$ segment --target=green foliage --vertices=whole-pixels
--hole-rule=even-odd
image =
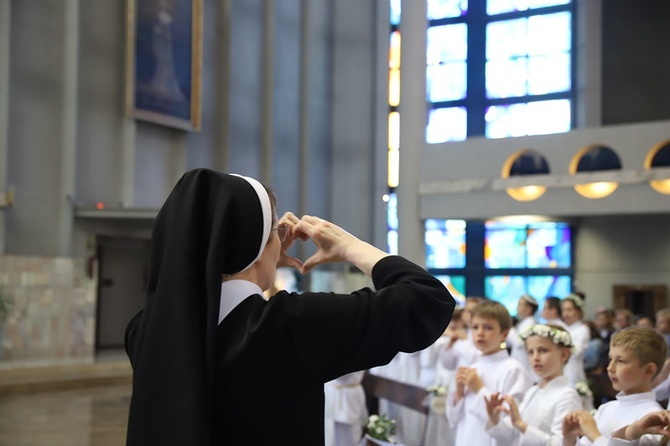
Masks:
[[[391,443],[395,443],[396,420],[391,419],[385,414],[381,414],[380,416],[376,415],[370,415],[366,427],[366,431],[369,436],[376,439]]]

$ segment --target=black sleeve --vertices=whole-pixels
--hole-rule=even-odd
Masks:
[[[143,310],[140,310],[129,322],[126,328],[124,338],[124,343],[125,349],[130,361],[132,367],[134,367],[135,363],[135,358],[136,336],[138,332],[141,320],[142,320]]]
[[[350,294],[320,293],[309,293],[287,296],[285,310],[290,334],[303,367],[319,379],[326,381],[352,371],[361,370],[388,363],[399,351],[414,352],[430,346],[444,331],[451,319],[456,302],[443,284],[422,268],[401,257],[389,256],[378,262],[373,269],[372,276],[376,291],[365,288]]]

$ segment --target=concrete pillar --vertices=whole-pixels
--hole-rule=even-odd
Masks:
[[[60,199],[57,225],[58,229],[58,251],[60,255],[68,256],[72,254],[73,222],[74,215],[73,200],[75,192],[77,131],[77,121],[79,50],[79,0],[65,0],[64,10],[63,59],[62,63],[63,77],[62,92],[63,96],[61,121],[62,125],[60,165]]]
[[[426,2],[418,2],[411,0],[402,0],[402,16],[400,28],[402,38],[401,55],[401,85],[399,110],[400,114],[399,185],[397,189],[399,233],[398,246],[399,254],[408,258],[421,265],[425,264],[424,230],[419,217],[418,189],[420,181],[420,158],[425,141],[426,111],[426,36],[427,18]]]
[[[11,12],[11,1],[0,1],[0,193],[6,193],[8,188],[7,181],[8,132],[9,124],[9,82],[10,46],[11,24],[10,20]],[[4,254],[5,249],[5,217],[3,211],[0,209],[0,254]]]

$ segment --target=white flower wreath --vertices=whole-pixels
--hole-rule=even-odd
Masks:
[[[570,348],[575,347],[568,332],[561,330],[542,324],[538,324],[532,326],[523,333],[520,334],[520,338],[525,342],[529,337],[535,335],[548,338],[555,344],[564,346]]]
[[[585,302],[583,298],[576,294],[570,294],[563,299],[564,300],[569,300],[573,302],[575,306],[579,309],[583,309]]]

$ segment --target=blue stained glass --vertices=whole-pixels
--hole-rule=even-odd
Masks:
[[[427,97],[430,102],[438,102],[465,99],[467,91],[467,66],[465,62],[459,63],[449,63],[442,65],[432,66],[428,66],[426,71],[427,79],[426,85],[427,87]]]
[[[571,16],[570,12],[563,12],[559,13],[531,16],[527,20],[527,32],[528,50],[527,54],[532,55],[542,55],[569,52],[571,49]]]
[[[485,234],[485,268],[526,268],[526,227],[511,227],[494,229],[490,229],[487,222]]]
[[[499,302],[506,307],[511,315],[515,315],[517,311],[517,306],[519,297],[526,293],[526,281],[524,276],[490,276],[485,278],[484,284],[485,290],[485,297]]]
[[[447,62],[458,61],[465,61],[467,58],[467,24],[460,23],[449,25],[430,27],[427,31],[427,66],[436,65]]]
[[[568,91],[571,86],[571,63],[570,59],[571,37],[570,12],[558,13],[490,23],[487,27],[486,68],[486,90],[488,98],[506,98]]]
[[[499,302],[505,306],[513,317],[515,316],[519,297],[524,294],[528,294],[534,297],[538,302],[541,309],[546,298],[552,296],[565,296],[571,292],[571,280],[570,276],[490,276],[485,278],[485,293],[486,297]]]
[[[486,2],[487,6],[487,15],[494,15],[504,13],[530,10],[550,6],[565,5],[570,3],[570,0],[489,0]]]
[[[569,91],[571,87],[570,62],[570,53],[561,53],[549,56],[531,57],[528,61],[528,72],[527,76],[528,84],[528,94],[535,95]]]
[[[397,200],[397,196],[394,192],[389,195],[389,200],[387,203],[387,235],[388,253],[398,255],[398,219]]]
[[[427,0],[427,16],[429,20],[460,17],[466,14],[468,9],[468,0]]]
[[[466,242],[466,223],[462,220],[438,220],[430,219],[425,221],[425,228],[426,262],[428,268],[462,268],[466,266],[465,258]]]
[[[401,0],[389,0],[390,12],[390,25],[399,25],[401,18]]]
[[[465,107],[450,107],[431,110],[429,113],[428,122],[426,129],[426,143],[438,143],[450,141],[462,141],[466,139],[467,135],[467,111]]]
[[[464,276],[458,276],[436,275],[435,277],[442,282],[445,286],[451,293],[455,300],[457,305],[464,306],[465,304],[465,288],[466,280]]]
[[[526,244],[528,255],[528,268],[569,268],[571,265],[571,235],[570,230],[567,224],[562,224],[546,223],[542,225],[529,226]]]
[[[485,70],[486,74],[486,93],[488,98],[504,98],[524,96],[528,94],[527,86],[528,60],[524,57],[512,59],[500,59],[487,62]]]
[[[525,225],[513,224],[508,224],[504,222],[485,222],[485,267],[491,268],[569,268],[571,264],[571,232],[568,224],[560,222],[542,222]]]
[[[527,293],[536,298],[539,304],[539,308],[543,307],[544,301],[547,297],[556,296],[566,296],[572,292],[572,282],[570,276],[527,276]]]
[[[398,230],[399,225],[398,222],[397,197],[398,196],[395,193],[389,194],[389,200],[387,204],[387,222],[388,228],[394,230]]]
[[[566,132],[570,130],[571,116],[570,100],[564,100],[541,101],[524,104],[501,105],[488,107],[485,115],[486,125],[485,133],[487,138],[500,138],[533,135],[550,134]]]
[[[528,47],[530,44],[527,31],[528,19],[523,18],[489,23],[486,28],[486,56],[487,60],[498,59],[508,59],[517,56],[526,56],[528,53]]]

